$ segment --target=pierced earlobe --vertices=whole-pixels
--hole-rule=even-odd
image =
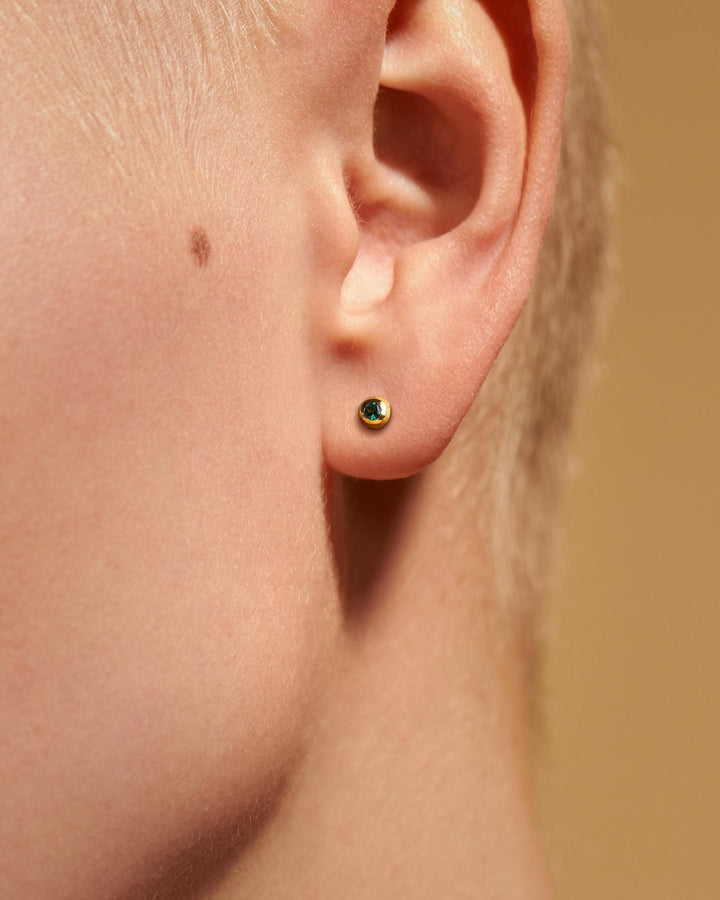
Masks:
[[[562,133],[562,114],[569,54],[563,0],[463,0],[457,4],[437,0],[381,0],[382,12],[369,18],[355,48],[364,55],[369,33],[374,49],[359,71],[375,91],[340,98],[337,122],[355,130],[336,130],[335,117],[321,122],[329,129],[332,167],[322,170],[326,192],[321,207],[311,206],[313,218],[335,242],[313,261],[314,285],[326,285],[309,296],[312,348],[320,348],[316,368],[322,400],[322,453],[327,468],[350,478],[391,480],[413,476],[435,461],[451,441],[509,336],[530,293],[540,242],[551,207]],[[402,414],[389,430],[390,404],[384,397],[354,393],[375,387],[402,395]],[[338,56],[337,69],[354,84],[358,72]],[[443,397],[442,404],[433,405],[431,428],[427,419],[428,397]],[[371,438],[365,429],[383,433]]]
[[[380,429],[386,426],[390,420],[391,412],[391,405],[385,398],[379,397],[371,397],[362,402],[358,410],[358,415],[362,423],[369,428],[374,429]]]

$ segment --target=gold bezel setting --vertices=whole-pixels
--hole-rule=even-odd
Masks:
[[[362,423],[367,427],[374,430],[383,428],[388,424],[391,414],[391,405],[385,398],[377,396],[367,398],[361,403],[358,411],[358,415]]]

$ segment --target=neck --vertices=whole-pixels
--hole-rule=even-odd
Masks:
[[[431,484],[359,486],[363,497],[346,498],[345,509],[352,509],[356,554],[365,562],[354,572],[352,560],[345,559],[345,627],[326,678],[315,723],[307,738],[307,752],[275,817],[232,872],[219,896],[223,898],[292,896],[322,898],[469,897],[546,898],[545,876],[532,819],[527,759],[525,685],[510,631],[478,596],[477,585],[467,576],[448,581],[446,572],[462,572],[468,549],[443,536],[442,517],[428,500]],[[369,515],[366,529],[357,518],[384,508],[382,526]],[[403,533],[389,554],[378,552],[378,546]],[[392,511],[366,491],[392,496]],[[404,526],[395,530],[391,522],[400,515]]]

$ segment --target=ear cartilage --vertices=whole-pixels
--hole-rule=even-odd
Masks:
[[[364,425],[371,429],[379,429],[384,427],[388,424],[391,414],[391,405],[385,398],[379,397],[371,397],[363,401],[358,410],[358,414],[360,419]]]

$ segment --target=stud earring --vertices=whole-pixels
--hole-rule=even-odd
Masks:
[[[381,397],[370,397],[361,404],[358,410],[359,417],[363,424],[369,428],[374,429],[379,429],[384,427],[388,424],[391,414],[391,405],[387,400]]]

